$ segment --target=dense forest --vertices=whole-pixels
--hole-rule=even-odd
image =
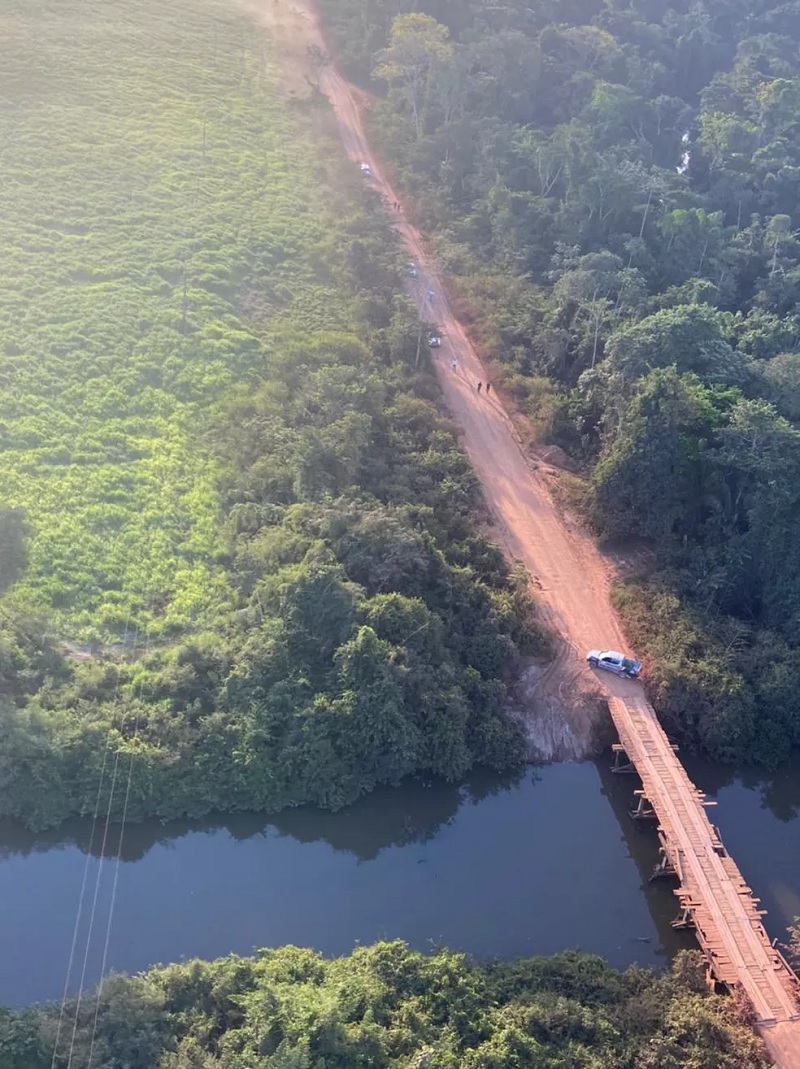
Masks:
[[[60,5],[14,0],[4,9],[4,24],[15,29],[0,40],[4,274],[0,302],[0,810],[38,828],[99,807],[136,819],[242,808],[272,810],[306,801],[333,808],[416,770],[458,779],[475,763],[512,768],[524,757],[521,730],[503,716],[506,680],[520,653],[541,648],[523,580],[509,572],[498,549],[479,533],[477,485],[439,400],[415,313],[402,294],[402,257],[376,203],[338,147],[330,117],[318,94],[283,91],[263,33],[227,1],[72,0]]]
[[[513,769],[524,758],[522,731],[503,714],[507,682],[522,655],[547,652],[524,581],[482,533],[479,489],[440,401],[415,311],[403,295],[402,257],[378,203],[343,157],[319,94],[284,90],[263,36],[228,0],[7,0],[0,45],[4,273],[0,294],[0,813],[40,828],[98,809],[131,819],[313,803],[334,808],[415,771],[457,780],[476,764]],[[777,758],[796,738],[787,697],[795,653],[784,610],[793,589],[751,558],[757,540],[772,537],[775,560],[789,556],[768,515],[791,524],[792,375],[792,218],[764,179],[739,190],[735,157],[770,103],[737,74],[729,92],[744,132],[703,133],[704,93],[736,68],[738,17],[631,11],[609,4],[493,7],[457,0],[396,20],[398,3],[335,0],[331,25],[351,70],[387,89],[375,126],[439,247],[465,314],[515,400],[541,431],[594,471],[592,519],[605,536],[641,535],[657,544],[659,581],[619,593],[634,634],[660,608],[646,639],[662,708],[681,718],[691,699],[698,736],[720,755]],[[583,954],[483,965],[444,950],[425,956],[396,943],[365,947],[338,961],[292,947],[108,978],[95,998],[0,1013],[0,1069],[67,1069],[78,1062],[110,1069],[368,1068],[767,1069],[742,1005],[708,994],[698,955],[680,955],[669,974],[614,970]],[[767,687],[775,695],[771,741],[754,712]],[[641,507],[649,480],[670,503]],[[676,37],[692,39],[672,71]],[[707,145],[729,138],[718,162]],[[780,41],[783,27],[757,32]]]
[[[372,133],[408,192],[422,226],[433,234],[460,310],[503,385],[543,441],[559,444],[591,478],[586,507],[597,534],[609,540],[640,540],[653,547],[657,564],[646,582],[628,583],[616,592],[632,644],[644,657],[651,696],[668,725],[721,760],[777,763],[800,743],[800,638],[800,47],[800,4],[783,0],[566,0],[488,5],[478,0],[322,0],[331,42],[352,76],[377,91]]]
[[[620,975],[598,959],[577,954],[480,966],[463,956],[444,951],[428,956],[412,952],[398,942],[357,949],[350,957],[328,961],[312,951],[290,947],[262,952],[254,960],[230,957],[211,964],[197,961],[155,969],[135,978],[110,977],[97,998],[86,998],[76,1017],[77,1006],[69,1004],[59,1033],[59,1007],[36,1007],[20,1013],[0,1010],[0,1066],[4,1069],[61,1069],[71,1062],[111,1069],[306,1069],[324,1066],[328,1069],[512,1069],[766,1069],[769,1062],[734,1001],[707,994],[698,954],[682,954],[666,977],[635,967]]]

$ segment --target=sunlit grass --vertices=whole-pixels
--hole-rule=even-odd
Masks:
[[[0,185],[3,189],[0,240],[0,504],[24,506],[32,532],[28,566],[15,595],[53,609],[65,633],[86,638],[117,632],[130,620],[153,616],[157,630],[205,624],[229,599],[218,539],[220,508],[216,454],[207,441],[220,403],[232,384],[258,377],[265,348],[298,319],[310,330],[345,326],[328,221],[335,206],[319,178],[320,163],[310,143],[315,118],[280,99],[269,43],[225,0],[125,0],[7,0],[0,28]]]

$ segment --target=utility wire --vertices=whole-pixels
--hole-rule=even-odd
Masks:
[[[73,967],[88,880],[88,873],[98,818],[113,727],[111,725],[107,734],[100,779],[95,805],[90,840],[80,893],[51,1064],[51,1069],[55,1069],[68,996],[69,984]],[[67,1069],[72,1069],[80,1013],[102,874],[102,868],[108,837],[111,813],[119,768],[120,754],[118,749],[116,753],[94,893],[70,1044]],[[104,944],[87,1068],[91,1069],[99,1015],[99,1002],[107,960],[123,845],[124,830],[130,798],[135,753],[132,751],[128,769],[125,796]],[[111,708],[116,708],[120,683],[121,670],[119,663]],[[137,708],[133,737],[134,742],[138,737],[140,716]],[[193,199],[194,205],[199,201],[200,183],[198,178],[195,186]],[[131,661],[135,655],[138,627],[137,623],[131,654]],[[149,651],[151,635],[148,630],[145,650]],[[130,620],[126,622],[124,643],[126,644]],[[145,684],[142,678],[139,691],[140,702]],[[154,594],[152,594],[148,611],[152,610]],[[186,311],[184,296],[184,316]],[[188,227],[185,236],[189,236]]]
[[[55,1069],[60,1041],[61,1033],[63,1027],[69,990],[69,985],[76,952],[78,937],[89,873],[102,793],[111,741],[111,731],[107,734],[93,816],[89,843],[88,845],[77,909],[60,1008],[59,1017],[50,1069]],[[114,697],[114,703],[116,703],[120,682],[120,667],[118,663]],[[123,652],[126,647],[130,623],[130,617],[126,622],[123,640]]]
[[[91,1038],[87,1065],[87,1069],[92,1067],[95,1043],[99,1017],[100,999],[105,975],[116,900],[125,829],[131,792],[133,769],[136,755],[135,746],[138,739],[141,717],[139,708],[137,707],[132,743],[133,747],[130,755],[118,846],[115,862],[114,874],[100,972],[100,978],[97,991]],[[141,704],[144,691],[144,676],[140,682],[138,698]],[[150,645],[150,633],[148,632],[145,648],[144,659],[146,660]]]
[[[111,819],[112,810],[120,761],[120,752],[118,747],[115,755],[103,834],[97,868],[97,872],[84,953],[67,1064],[67,1069],[72,1069],[74,1054],[84,990],[101,882],[102,882],[103,866]],[[118,664],[117,680],[111,708],[116,710],[121,672]],[[113,729],[112,723],[107,734],[107,748],[110,744]],[[134,656],[138,635],[138,625],[137,625],[132,652]]]

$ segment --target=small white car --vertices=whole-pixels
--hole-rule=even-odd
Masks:
[[[639,662],[629,658],[618,652],[607,650],[590,650],[586,658],[591,667],[604,669],[620,676],[631,678],[635,678],[640,674],[642,666]]]
[[[428,345],[433,348],[439,348],[442,344],[442,340],[440,336],[436,334],[430,334],[428,340]]]
[[[363,161],[360,165],[361,174],[365,177],[372,177],[373,173],[369,164]]]
[[[417,277],[418,273],[416,265],[413,261],[409,262],[407,270],[410,277],[415,278]]]

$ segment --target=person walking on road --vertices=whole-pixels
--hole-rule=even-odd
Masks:
[[[455,354],[452,358],[451,362],[451,366],[454,371],[458,371],[458,360]]]
[[[477,393],[480,395],[482,387],[482,382],[479,381],[477,384]]]
[[[486,393],[487,397],[490,393],[491,389],[491,383],[487,381],[486,386]]]

